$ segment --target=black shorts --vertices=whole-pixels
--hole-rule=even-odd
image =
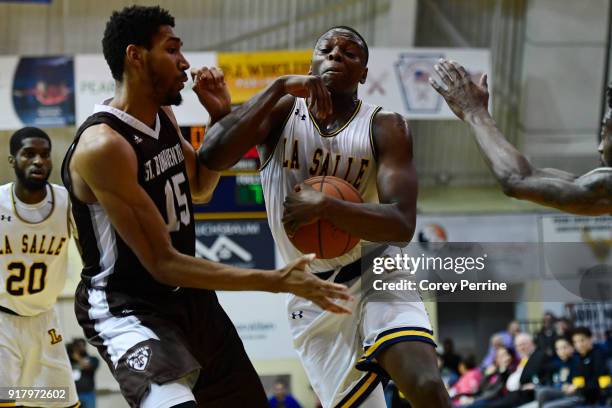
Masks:
[[[246,354],[242,343],[232,323],[218,302],[216,295],[213,291],[180,288],[175,292],[146,296],[120,292],[87,288],[82,282],[76,290],[75,309],[77,318],[90,344],[96,347],[109,366],[120,386],[121,392],[131,407],[138,407],[152,383],[162,384],[174,381],[199,369],[199,376],[193,390],[197,402],[207,407],[226,407],[241,406],[248,402],[248,407],[268,407],[268,403],[259,378]]]

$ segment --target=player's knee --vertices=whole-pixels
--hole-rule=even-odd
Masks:
[[[432,395],[439,393],[444,387],[439,375],[436,373],[422,373],[416,378],[413,390],[412,390],[415,396],[419,396],[425,398]]]

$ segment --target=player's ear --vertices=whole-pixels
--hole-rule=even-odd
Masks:
[[[14,156],[10,155],[8,157],[8,161],[9,165],[13,168],[15,168],[16,161]]]
[[[359,82],[362,84],[364,84],[365,83],[367,78],[368,69],[367,66],[364,70],[363,74]]]
[[[143,48],[133,44],[129,44],[126,49],[126,55],[125,59],[130,65],[135,66],[143,66]]]

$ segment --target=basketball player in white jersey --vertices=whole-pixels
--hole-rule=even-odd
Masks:
[[[209,168],[219,170],[232,166],[252,145],[257,145],[262,163],[261,174],[269,223],[275,240],[285,262],[300,254],[287,238],[301,226],[322,219],[329,220],[338,227],[366,241],[381,242],[409,242],[414,234],[416,213],[417,179],[412,160],[412,139],[406,122],[402,116],[362,102],[357,96],[358,85],[366,81],[368,53],[366,42],[356,31],[348,27],[334,27],[319,37],[313,53],[310,76],[282,76],[263,91],[212,126],[199,153],[199,159]],[[294,296],[288,298],[288,317],[295,345],[310,380],[324,407],[384,407],[385,403],[379,382],[387,376],[392,378],[415,408],[450,407],[449,399],[438,373],[433,335],[427,314],[420,299],[374,302],[360,292],[361,250],[359,246],[339,258],[315,260],[309,267],[321,278],[348,285],[354,298],[351,315],[332,315],[313,302]],[[327,175],[343,178],[359,190],[365,203],[357,204],[330,198],[302,183],[309,177]]]
[[[66,280],[68,243],[70,237],[68,193],[64,188],[47,182],[52,166],[50,154],[51,142],[47,134],[38,128],[26,127],[15,132],[11,137],[9,162],[15,171],[16,181],[0,186],[0,387],[65,387],[67,391],[64,400],[35,402],[32,406],[66,407],[79,405],[71,367],[61,333],[61,329],[54,306]],[[17,401],[19,405],[29,406],[27,402]]]

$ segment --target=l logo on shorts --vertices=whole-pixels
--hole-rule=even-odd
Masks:
[[[54,345],[61,342],[63,339],[61,335],[57,333],[55,329],[51,329],[47,331],[51,338],[51,344]]]
[[[126,358],[127,366],[135,371],[144,371],[148,366],[152,352],[149,346],[144,346],[137,349]]]
[[[291,314],[291,318],[295,320],[295,319],[300,318],[300,319],[303,318],[303,311],[299,310],[301,311],[293,312]]]

